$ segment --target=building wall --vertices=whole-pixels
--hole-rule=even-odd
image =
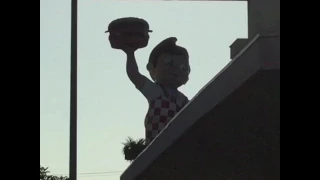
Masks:
[[[249,39],[250,39],[260,32],[261,35],[265,35],[280,34],[280,0],[248,0],[248,27]]]

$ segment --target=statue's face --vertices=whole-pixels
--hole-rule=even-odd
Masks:
[[[189,62],[188,57],[187,57],[183,55],[173,55],[169,53],[163,53],[158,57],[156,67],[152,68],[151,75],[154,77],[155,81],[161,84],[172,87],[177,88],[184,84],[188,81],[189,71],[190,73],[189,66]]]

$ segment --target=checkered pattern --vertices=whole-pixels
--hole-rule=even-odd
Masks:
[[[172,96],[168,96],[162,95],[161,96],[154,100],[150,102],[149,103],[149,109],[145,119],[146,135],[146,143],[149,144],[162,130],[168,123],[181,109],[185,104],[179,102],[178,103],[176,98]]]

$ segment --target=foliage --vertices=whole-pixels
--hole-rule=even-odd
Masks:
[[[48,167],[46,168],[45,168],[40,165],[40,180],[69,180],[69,178],[67,177],[60,176],[60,177],[52,175],[49,175],[50,171],[48,171]]]
[[[146,146],[145,141],[143,138],[136,140],[137,141],[134,140],[130,137],[129,136],[127,140],[124,144],[123,142],[124,147],[123,149],[123,153],[125,157],[125,160],[132,161],[144,150]]]

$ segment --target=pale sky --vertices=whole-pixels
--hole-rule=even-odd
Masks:
[[[144,137],[144,118],[148,104],[144,97],[131,83],[127,77],[125,67],[125,53],[111,48],[107,36],[104,32],[112,20],[123,17],[138,17],[143,18],[149,22],[150,28],[154,31],[150,35],[149,45],[145,48],[137,51],[136,56],[141,73],[149,77],[146,67],[149,54],[154,46],[165,38],[173,36],[178,38],[177,44],[187,48],[190,55],[191,71],[189,83],[179,89],[190,99],[215,75],[230,61],[229,54],[229,46],[238,38],[247,38],[247,21],[246,2],[149,2],[124,2],[105,0],[79,0],[79,12],[78,71],[78,166],[78,180],[118,180],[122,171],[129,165],[122,154],[122,144],[128,135],[136,139]],[[70,40],[70,0],[40,0],[40,164],[49,168],[53,174],[63,174],[68,175],[69,155],[69,118]],[[117,172],[115,173],[100,173],[102,172]]]

